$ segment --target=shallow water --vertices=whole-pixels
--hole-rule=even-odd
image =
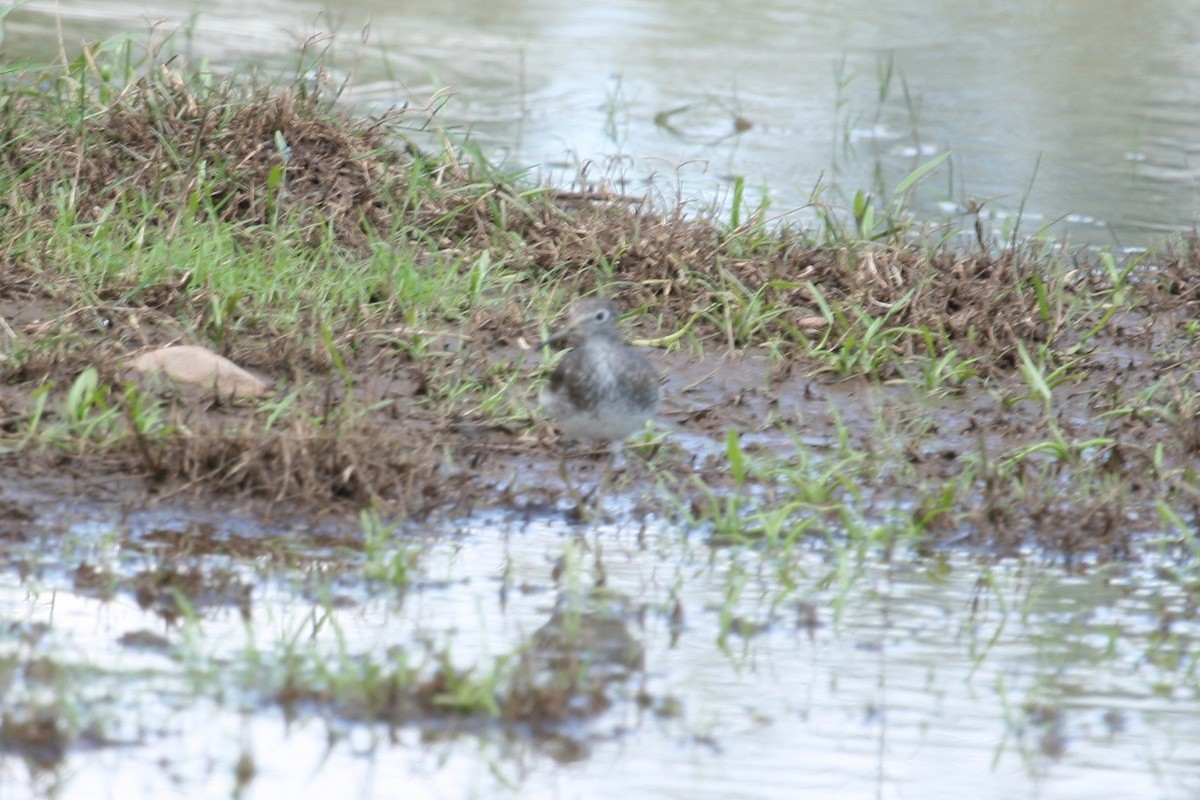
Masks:
[[[790,552],[712,546],[703,533],[654,520],[646,526],[570,525],[555,518],[480,517],[443,533],[398,530],[380,557],[409,555],[410,581],[400,586],[363,582],[365,562],[353,546],[308,544],[307,528],[264,528],[250,518],[205,519],[161,511],[124,515],[86,508],[31,525],[32,539],[8,549],[0,573],[0,693],[6,715],[58,701],[90,731],[40,769],[21,752],[0,753],[0,797],[189,797],[234,795],[239,758],[253,764],[242,797],[486,797],[791,798],[796,796],[1062,798],[1194,797],[1200,790],[1200,703],[1195,687],[1198,624],[1188,591],[1137,566],[1108,564],[1071,574],[1034,556],[998,561],[951,553],[888,564],[853,543],[802,541]],[[444,648],[459,667],[486,665],[532,636],[560,601],[612,614],[644,650],[644,665],[609,685],[611,709],[533,733],[528,725],[498,726],[479,716],[454,721],[420,719],[393,729],[329,707],[301,705],[290,713],[263,693],[259,680],[296,656],[338,667],[340,658],[379,660]],[[193,619],[167,624],[122,586],[106,601],[75,588],[74,569],[83,561],[122,577],[165,563],[216,577],[230,573],[252,586],[245,619],[235,605],[196,603]],[[257,535],[278,543],[256,558],[204,553],[212,541],[251,542]],[[139,647],[119,640],[137,632],[163,640]],[[605,592],[591,591],[603,574]]]
[[[829,184],[823,199],[845,204],[856,189],[871,189],[877,165],[885,177],[885,195],[913,168],[946,149],[953,151],[952,165],[928,180],[919,196],[924,213],[934,216],[978,199],[1000,230],[1021,212],[1026,235],[1045,225],[1081,241],[1137,247],[1195,223],[1200,161],[1200,0],[1142,3],[954,3],[926,0],[899,8],[858,0],[833,4],[771,0],[750,5],[632,0],[600,4],[533,2],[500,6],[482,1],[392,3],[346,0],[333,8],[318,2],[95,2],[38,0],[13,12],[5,22],[7,54],[49,59],[61,40],[72,55],[80,43],[155,25],[160,36],[175,31],[170,47],[219,68],[255,64],[271,76],[307,69],[323,51],[349,101],[368,111],[408,102],[419,108],[449,97],[438,117],[444,126],[474,135],[490,151],[555,182],[570,183],[584,164],[590,178],[626,176],[629,190],[640,196],[650,175],[660,197],[728,202],[731,177],[744,175],[753,201],[765,187],[775,214],[804,207],[817,184]],[[895,74],[890,84],[879,76],[890,62]]]

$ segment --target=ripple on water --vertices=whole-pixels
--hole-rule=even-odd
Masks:
[[[0,779],[30,796],[39,781],[63,780],[60,796],[194,796],[201,787],[232,793],[239,764],[254,763],[251,787],[272,796],[318,797],[334,791],[365,797],[533,797],[550,796],[713,797],[1072,797],[1185,796],[1200,784],[1200,710],[1189,676],[1200,626],[1186,614],[1187,592],[1149,569],[1101,565],[1073,575],[1036,557],[978,562],[963,554],[883,563],[820,543],[801,543],[789,554],[709,545],[705,539],[664,523],[570,525],[552,516],[523,521],[493,514],[437,531],[397,529],[391,547],[409,557],[410,579],[404,586],[362,583],[362,552],[354,547],[306,549],[296,529],[278,563],[202,549],[195,558],[137,546],[150,531],[206,530],[231,542],[255,535],[253,520],[197,521],[184,513],[122,516],[95,511],[29,550],[35,572],[0,571],[0,664],[41,660],[78,679],[70,686],[39,685],[35,673],[18,673],[5,689],[6,709],[21,709],[67,696],[95,731],[72,741],[57,769],[31,778],[15,759],[0,759]],[[563,725],[423,720],[419,715],[393,728],[318,703],[285,708],[264,694],[245,668],[268,674],[296,656],[370,661],[444,651],[458,667],[484,666],[532,641],[548,654],[570,642],[572,610],[606,642],[623,642],[637,660],[609,659],[606,703]],[[248,615],[230,605],[196,606],[193,619],[166,624],[156,607],[143,608],[119,579],[165,558],[200,570],[237,567],[253,588]],[[102,554],[119,587],[107,600],[73,589],[74,562]],[[600,662],[611,648],[584,639],[580,651]],[[284,531],[259,528],[257,536],[271,542]]]

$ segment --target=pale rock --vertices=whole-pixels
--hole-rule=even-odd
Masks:
[[[143,374],[163,374],[179,382],[210,391],[214,390],[223,397],[261,397],[270,393],[270,387],[265,381],[249,372],[228,359],[200,346],[178,345],[144,352],[129,362],[132,368]]]

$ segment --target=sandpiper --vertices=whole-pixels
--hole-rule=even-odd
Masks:
[[[618,327],[619,313],[617,307],[606,297],[594,296],[579,300],[570,307],[565,325],[538,346],[544,347],[565,342],[573,348],[557,364],[539,398],[543,408],[558,424],[566,438],[609,442],[615,467],[618,463],[623,441],[644,426],[656,413],[660,398],[658,373],[642,354],[624,341]]]

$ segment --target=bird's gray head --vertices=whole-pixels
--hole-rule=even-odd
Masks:
[[[598,337],[620,339],[618,324],[619,318],[619,309],[611,300],[602,296],[593,296],[576,301],[570,308],[563,326],[538,346],[544,347],[565,342],[575,345],[589,338]]]

